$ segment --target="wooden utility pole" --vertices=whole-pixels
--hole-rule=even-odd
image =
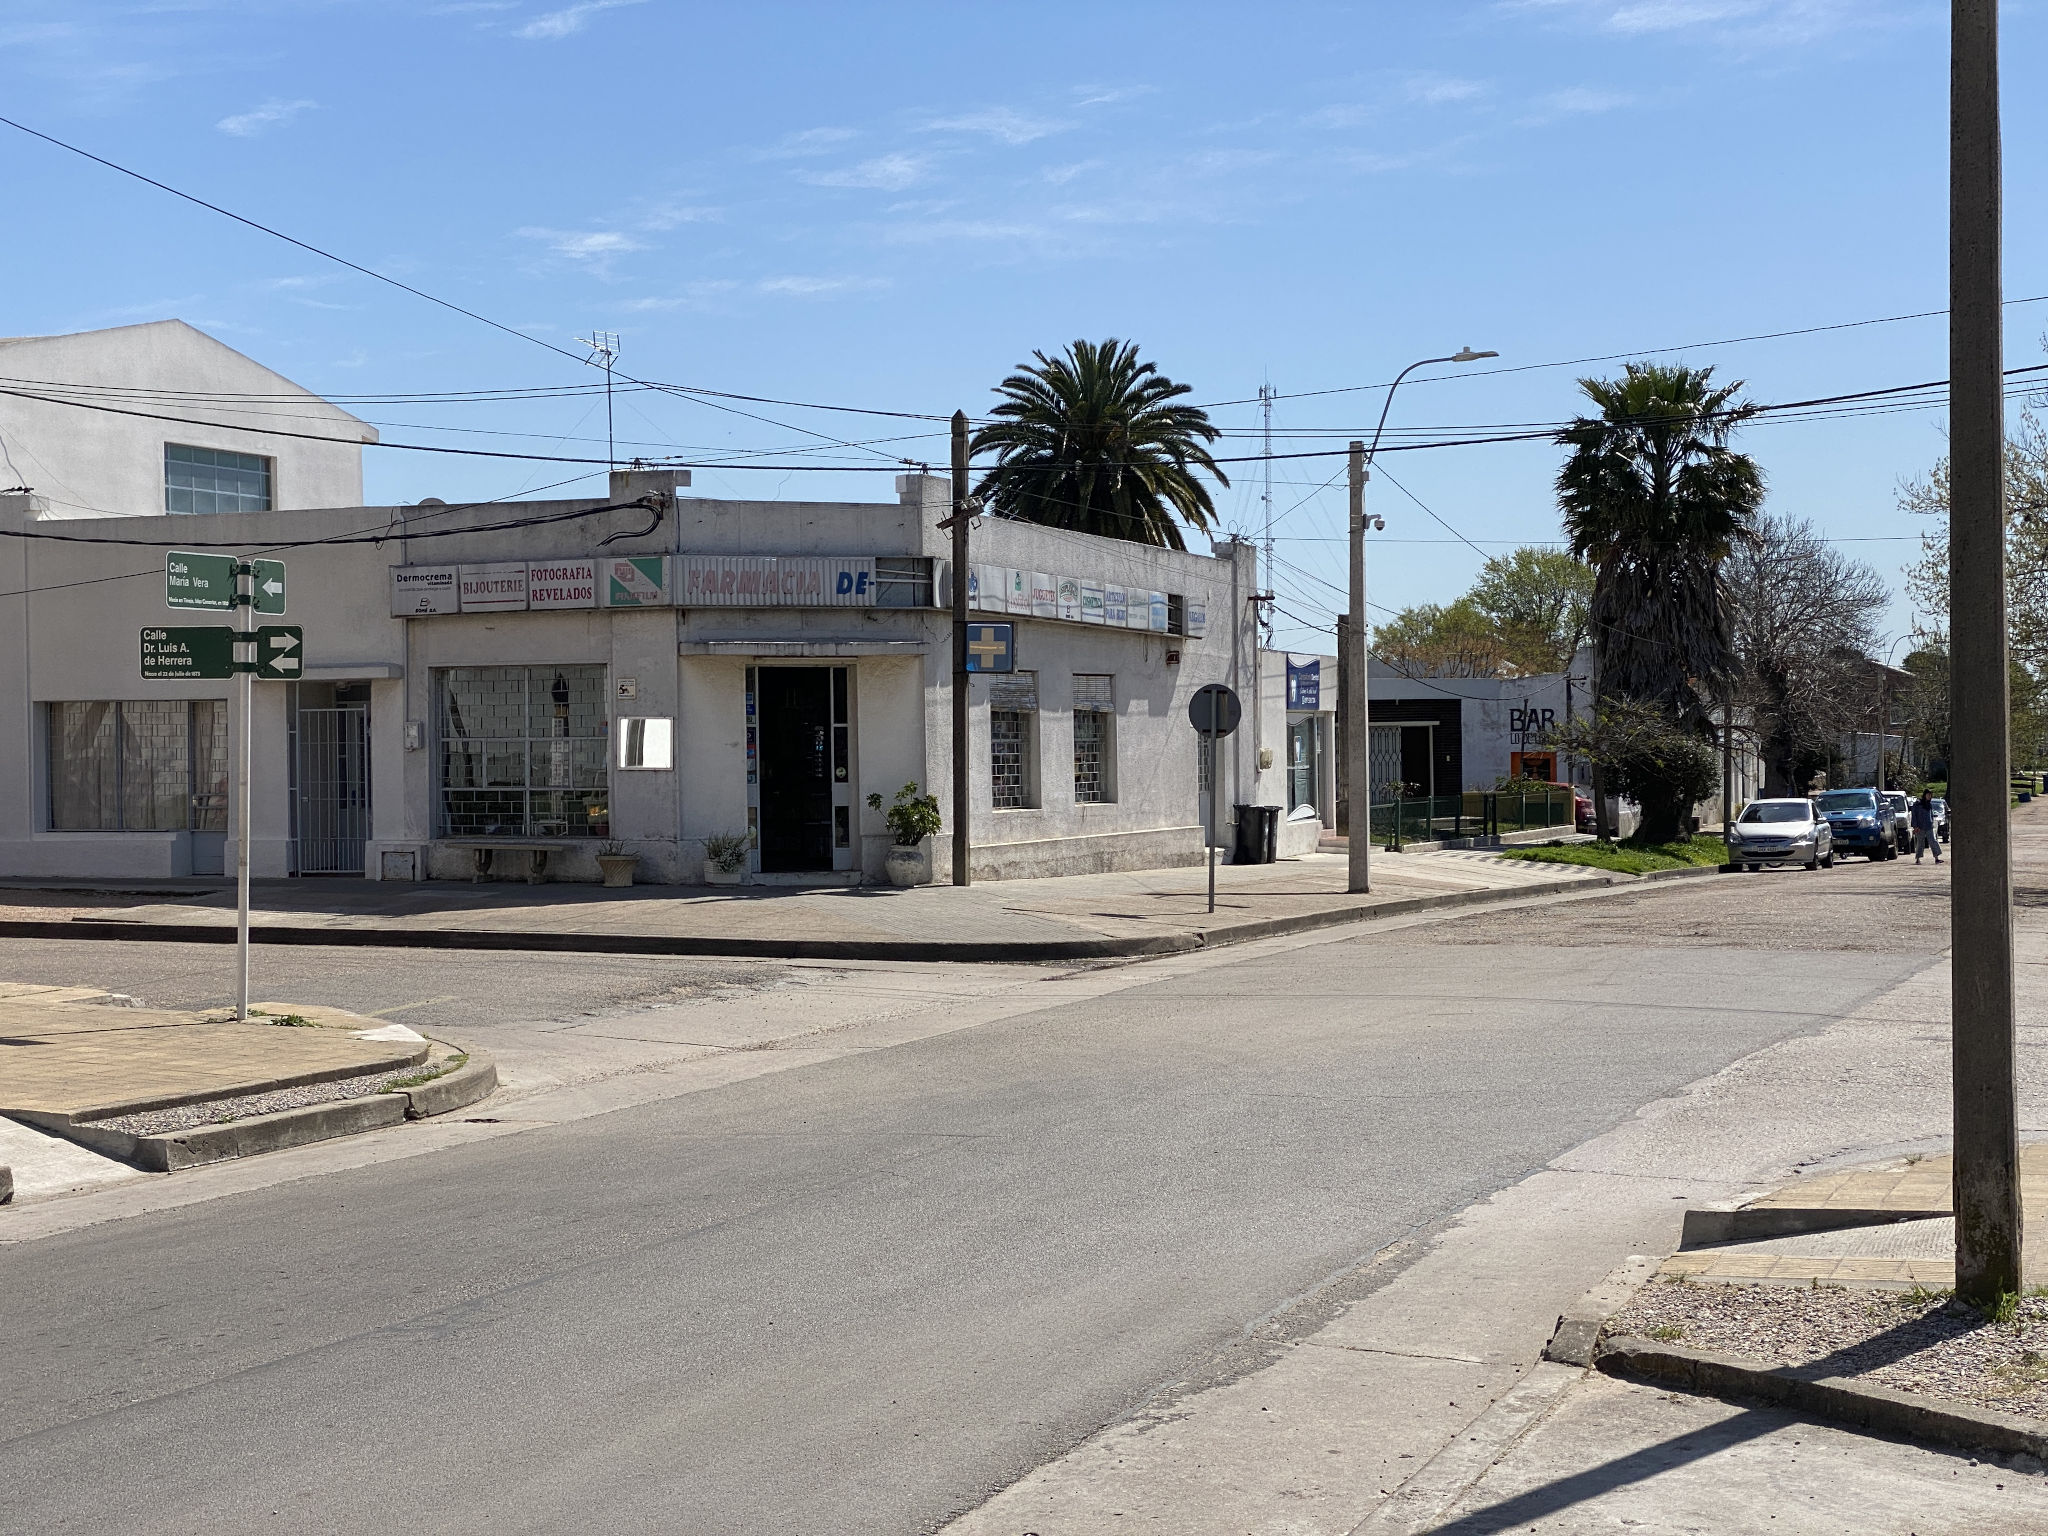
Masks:
[[[1369,684],[1367,662],[1365,531],[1364,492],[1367,477],[1364,442],[1356,439],[1349,444],[1349,624],[1343,627],[1340,681],[1348,678],[1351,692],[1346,702],[1345,758],[1348,778],[1348,890],[1353,893],[1369,893],[1369,857],[1370,839]]]
[[[2012,893],[2008,799],[2009,701],[2003,489],[2002,229],[1997,30],[1997,0],[1952,0],[1951,110],[1950,619],[1952,679],[1951,799],[1957,811],[1951,881],[1955,1257],[1957,1294],[1982,1308],[2021,1290],[2022,1222],[2017,1148]]]
[[[968,644],[969,597],[969,518],[968,420],[963,410],[954,412],[951,423],[952,510],[950,519],[952,547],[953,674],[952,679],[953,885],[971,885],[970,838],[969,659]]]

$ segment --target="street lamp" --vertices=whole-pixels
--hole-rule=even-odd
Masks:
[[[1408,374],[1423,366],[1450,363],[1465,363],[1499,356],[1498,352],[1464,347],[1452,355],[1418,360],[1400,371],[1389,388],[1370,448],[1356,439],[1349,444],[1349,593],[1350,615],[1340,660],[1340,676],[1352,679],[1352,697],[1347,701],[1346,758],[1349,795],[1348,854],[1348,890],[1353,893],[1369,893],[1370,792],[1368,659],[1366,641],[1366,593],[1364,488],[1383,433],[1394,393]]]

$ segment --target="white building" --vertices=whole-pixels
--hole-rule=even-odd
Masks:
[[[46,337],[0,338],[0,491],[33,491],[48,519],[357,506],[362,500],[361,447],[377,440],[376,429],[182,321],[168,320],[98,331]]]
[[[750,830],[763,878],[879,878],[890,837],[866,797],[917,783],[950,811],[951,620],[947,483],[905,475],[891,503],[759,503],[692,499],[675,471],[615,475],[608,501],[134,515],[118,526],[133,545],[82,544],[42,494],[0,498],[0,873],[12,876],[168,876],[229,868],[229,681],[141,679],[141,632],[230,619],[167,609],[163,568],[173,550],[276,554],[288,570],[285,622],[304,629],[299,680],[254,684],[251,861],[256,874],[466,878],[486,856],[496,873],[525,873],[532,849],[546,850],[548,877],[591,879],[596,848],[614,839],[640,855],[643,881],[695,882],[708,836]],[[1162,866],[1199,860],[1202,763],[1186,709],[1196,687],[1217,680],[1251,698],[1253,551],[1229,542],[1207,557],[987,519],[973,533],[974,623],[1011,626],[1013,668],[971,679],[973,842],[977,878]],[[1285,802],[1284,752],[1263,772],[1254,730],[1240,729],[1220,764],[1224,805]],[[949,877],[949,835],[934,846],[938,878]]]

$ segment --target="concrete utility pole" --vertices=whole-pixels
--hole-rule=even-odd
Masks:
[[[1982,1307],[2020,1290],[2022,1218],[2017,1154],[2011,861],[2008,804],[2008,664],[2003,491],[2002,220],[1996,0],[1952,0],[1951,113],[1951,529],[1952,801],[1958,811],[1951,875],[1955,1260],[1958,1295]]]
[[[1369,723],[1366,633],[1366,590],[1364,490],[1367,478],[1364,442],[1354,439],[1349,445],[1349,621],[1342,628],[1341,681],[1349,681],[1350,692],[1346,704],[1345,757],[1348,781],[1348,890],[1353,893],[1369,893],[1370,802]]]
[[[952,509],[950,521],[952,542],[953,672],[952,684],[953,882],[957,887],[971,884],[970,845],[970,810],[968,629],[969,611],[969,515],[968,420],[963,410],[954,412],[951,423]]]

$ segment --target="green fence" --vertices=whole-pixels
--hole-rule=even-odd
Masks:
[[[1486,837],[1547,828],[1570,828],[1574,822],[1574,796],[1569,789],[1532,793],[1468,792],[1458,795],[1382,802],[1371,807],[1371,840],[1383,844],[1434,841],[1446,838]]]

